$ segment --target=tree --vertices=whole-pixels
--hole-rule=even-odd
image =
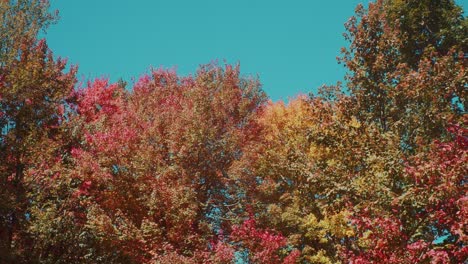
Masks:
[[[427,261],[449,263],[457,263],[465,258],[464,238],[450,232],[449,222],[463,225],[467,222],[458,218],[463,211],[460,206],[463,195],[459,193],[463,186],[464,170],[458,167],[458,159],[464,160],[464,149],[444,162],[440,158],[443,154],[435,150],[434,142],[449,142],[453,139],[452,126],[466,126],[465,116],[467,75],[466,70],[466,20],[461,15],[461,9],[451,1],[375,1],[366,11],[361,5],[357,9],[357,18],[353,18],[347,23],[348,35],[351,45],[344,53],[343,61],[351,72],[348,78],[348,86],[355,104],[354,113],[360,122],[378,126],[381,136],[391,135],[396,136],[396,144],[388,144],[384,148],[387,153],[383,155],[385,167],[393,166],[397,170],[385,170],[391,182],[390,191],[379,199],[370,199],[352,207],[352,224],[356,229],[357,238],[348,249],[352,256],[348,260],[366,263],[380,261],[391,263],[411,263]],[[424,159],[426,164],[416,169],[418,177],[429,174],[431,179],[424,184],[419,180],[414,180],[414,165],[404,164],[404,160],[414,161]],[[455,196],[448,198],[437,191],[452,187]],[[448,236],[443,247],[436,241],[444,236]],[[440,215],[444,215],[443,219],[436,216],[435,211]]]
[[[36,40],[37,35],[51,23],[55,21],[56,14],[49,14],[49,1],[30,0],[0,1],[0,4],[0,162],[0,184],[1,188],[0,217],[0,262],[12,262],[27,261],[28,257],[18,258],[24,252],[29,252],[34,242],[28,231],[31,214],[30,207],[34,196],[43,190],[37,190],[34,181],[28,177],[28,172],[59,153],[62,146],[56,143],[61,140],[62,129],[61,125],[66,117],[64,110],[68,96],[72,91],[75,80],[74,74],[76,70],[73,66],[68,73],[64,73],[65,61],[54,59],[45,42]]]
[[[42,211],[51,212],[37,223],[36,235],[46,238],[43,248],[55,248],[44,259],[51,262],[67,259],[80,262],[105,263],[139,263],[143,262],[166,263],[170,262],[197,263],[211,259],[215,261],[229,258],[230,245],[217,237],[223,232],[230,233],[231,224],[228,204],[235,203],[236,197],[231,196],[229,168],[234,161],[240,158],[242,145],[250,135],[251,120],[265,98],[255,80],[240,78],[238,67],[209,65],[201,67],[196,76],[181,78],[174,71],[155,70],[139,79],[131,93],[116,84],[110,84],[105,80],[96,80],[76,94],[76,114],[69,124],[71,130],[81,131],[71,152],[71,164],[58,169],[60,176],[53,181],[53,189],[66,191],[58,194],[60,203],[43,203]],[[62,256],[57,254],[57,249],[67,249]],[[51,237],[50,229],[61,231]],[[81,248],[73,247],[78,240]],[[72,243],[68,242],[70,238],[76,239]]]
[[[21,57],[2,66],[0,77],[0,126],[2,130],[0,141],[1,177],[1,196],[3,197],[1,207],[1,255],[4,261],[15,261],[15,256],[19,256],[32,245],[27,230],[29,225],[28,218],[32,217],[29,206],[37,192],[43,191],[35,189],[35,183],[29,172],[37,168],[42,163],[49,163],[53,161],[54,157],[60,155],[62,135],[62,124],[66,117],[64,110],[68,96],[72,93],[75,80],[75,67],[66,73],[64,60],[55,60],[44,41],[40,41],[32,46],[25,46],[20,51]]]
[[[355,115],[362,121],[378,123],[383,131],[395,131],[401,138],[402,144],[408,151],[412,151],[421,143],[429,143],[434,139],[446,135],[445,128],[451,123],[457,123],[466,108],[466,88],[467,84],[464,55],[467,51],[466,41],[468,38],[466,20],[461,16],[462,10],[451,1],[413,1],[379,0],[370,4],[366,11],[361,4],[356,10],[356,17],[351,18],[346,25],[347,31],[346,37],[351,43],[349,49],[344,49],[342,61],[351,72],[347,77],[349,90],[356,100]]]
[[[456,5],[454,0],[429,1],[431,0],[416,1],[412,0],[408,1],[394,0],[385,2],[386,21],[391,27],[398,28],[397,34],[403,41],[402,46],[399,48],[401,61],[406,63],[414,69],[418,67],[419,62],[424,55],[427,49],[435,49],[438,55],[443,56],[451,53],[453,48],[468,54],[468,20],[463,15],[463,11],[461,7]]]
[[[31,45],[35,42],[36,38],[40,32],[45,30],[50,24],[56,21],[58,13],[51,14],[49,11],[50,6],[48,1],[38,0],[5,0],[0,2],[0,66],[4,66],[19,57],[25,46]]]

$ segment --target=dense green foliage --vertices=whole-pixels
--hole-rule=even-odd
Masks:
[[[241,76],[239,66],[202,65],[193,77],[181,77],[172,71],[159,69],[142,76],[130,90],[125,83],[98,79],[79,86],[76,81],[76,67],[67,68],[64,60],[54,58],[45,41],[35,37],[57,17],[48,13],[48,1],[0,1],[0,263],[464,263],[468,258],[468,226],[467,167],[468,136],[466,111],[467,87],[468,22],[454,1],[380,0],[356,8],[356,15],[346,23],[348,46],[339,61],[348,68],[346,87],[337,86],[323,87],[318,94],[299,96],[288,103],[268,101],[257,79]]]

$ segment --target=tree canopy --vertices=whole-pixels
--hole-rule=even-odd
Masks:
[[[238,65],[203,64],[193,76],[179,76],[174,70],[154,69],[140,77],[131,88],[123,81],[115,83],[103,78],[77,84],[77,68],[54,56],[44,40],[37,35],[58,17],[50,13],[48,0],[9,0],[0,3],[0,263],[381,263],[464,263],[468,258],[468,203],[466,183],[468,175],[467,88],[468,21],[454,1],[378,0],[356,8],[356,14],[346,24],[348,47],[342,49],[340,61],[348,70],[345,84],[322,87],[318,93],[298,96],[287,102],[272,102],[263,91],[259,79],[242,75]]]

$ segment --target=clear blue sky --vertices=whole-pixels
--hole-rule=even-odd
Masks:
[[[282,1],[278,0],[139,0],[132,1],[124,0],[51,0],[52,8],[59,10],[61,19],[58,24],[52,26],[48,31],[47,38],[49,45],[56,55],[68,58],[70,63],[79,65],[80,79],[107,77],[114,81],[122,78],[132,83],[132,77],[138,77],[153,67],[176,68],[179,74],[186,75],[195,72],[198,65],[217,60],[221,63],[225,60],[229,63],[241,63],[241,73],[248,75],[259,75],[264,89],[273,100],[287,99],[301,93],[313,91],[323,84],[333,84],[342,79],[345,69],[335,61],[341,47],[347,44],[343,39],[344,24],[352,14],[357,3],[367,3],[369,0],[329,0],[325,1],[299,0]],[[458,0],[457,3],[468,9],[468,0]]]

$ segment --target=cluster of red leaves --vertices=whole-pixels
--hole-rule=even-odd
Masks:
[[[250,218],[246,220],[239,226],[234,226],[231,235],[231,240],[241,243],[241,248],[248,251],[249,257],[254,263],[283,263],[285,264],[296,263],[300,253],[296,249],[291,252],[281,261],[279,250],[287,246],[287,239],[283,236],[274,232],[256,227],[256,222],[252,215]]]

